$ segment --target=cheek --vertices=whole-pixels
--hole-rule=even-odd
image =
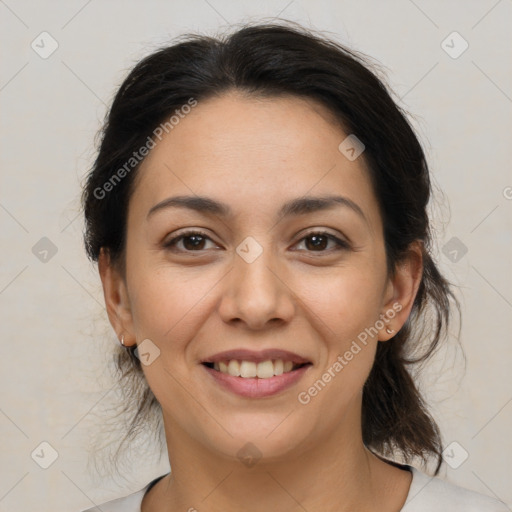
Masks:
[[[376,287],[363,279],[357,279],[352,272],[349,276],[328,280],[323,286],[317,282],[316,286],[308,287],[308,309],[313,310],[310,319],[323,341],[325,351],[318,367],[301,389],[297,398],[298,402],[308,408],[316,409],[318,413],[311,415],[318,417],[326,427],[339,424],[347,410],[351,409],[351,405],[359,400],[360,393],[373,365],[378,341],[377,335],[371,329],[379,315],[379,303],[375,291]]]
[[[307,307],[325,326],[325,330],[331,334],[327,337],[337,339],[339,344],[344,344],[343,341],[356,336],[366,328],[374,324],[378,318],[381,299],[379,292],[381,288],[381,279],[378,273],[367,266],[359,268],[341,268],[327,275],[321,277],[303,276],[297,281],[302,299]]]
[[[375,332],[372,328],[379,317],[380,297],[378,292],[380,285],[378,274],[368,268],[351,268],[340,269],[325,279],[303,279],[301,289],[302,299],[307,307],[309,318],[315,329],[324,340],[326,350],[319,367],[302,391],[306,392],[305,401],[311,398],[326,414],[335,416],[342,413],[350,400],[360,391],[370,372],[374,360],[378,339]],[[337,404],[331,411],[332,403]]]
[[[187,355],[187,347],[191,339],[193,339],[210,313],[212,290],[219,279],[218,274],[205,272],[204,269],[180,269],[167,265],[145,266],[139,263],[130,274],[132,314],[137,341],[149,338],[160,348],[162,361],[167,366],[174,366],[179,362],[183,362]]]

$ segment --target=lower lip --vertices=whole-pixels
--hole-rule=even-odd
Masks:
[[[293,371],[287,372],[280,375],[264,379],[236,377],[226,374],[203,365],[201,365],[215,380],[217,383],[226,389],[238,395],[253,398],[260,398],[275,395],[291,387],[300,380],[311,365],[312,364],[308,364]]]

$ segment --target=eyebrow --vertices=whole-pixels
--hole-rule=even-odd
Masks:
[[[353,201],[347,197],[336,195],[318,196],[312,196],[299,198],[291,200],[283,204],[278,213],[278,217],[296,216],[321,211],[330,210],[338,206],[346,207],[351,209],[367,223],[369,223],[362,209]],[[233,212],[229,205],[220,202],[208,197],[194,195],[196,196],[177,196],[168,198],[154,205],[149,211],[146,218],[147,220],[154,214],[159,211],[170,208],[186,208],[204,214],[209,214],[222,217],[233,217]]]

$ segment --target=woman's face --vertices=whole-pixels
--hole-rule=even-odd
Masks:
[[[126,257],[126,281],[118,280],[119,301],[114,322],[128,344],[138,343],[145,376],[163,411],[168,442],[180,443],[186,438],[220,455],[238,457],[251,442],[263,456],[274,457],[305,450],[335,431],[354,429],[360,421],[361,390],[372,366],[378,341],[391,338],[384,328],[400,329],[408,313],[406,292],[416,292],[408,285],[387,280],[382,222],[363,158],[350,159],[337,147],[349,135],[333,124],[321,104],[296,98],[253,99],[235,93],[199,103],[154,147],[142,165],[128,211]],[[207,368],[220,359],[236,374],[237,368],[250,378],[226,375],[224,365]],[[164,206],[168,199],[187,196],[189,208],[184,203]],[[289,371],[290,363],[308,362],[301,369]],[[239,368],[228,360],[246,361]],[[387,313],[389,319],[382,328],[382,316]],[[239,354],[220,354],[227,351],[247,351]],[[198,198],[208,199],[208,209]]]

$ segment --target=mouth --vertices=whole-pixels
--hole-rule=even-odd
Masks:
[[[277,350],[269,350],[258,353],[242,350],[220,353],[200,363],[208,375],[209,383],[220,389],[242,397],[252,399],[273,397],[297,384],[313,364],[300,356],[288,352]]]
[[[203,362],[202,364],[214,371],[233,377],[238,377],[244,379],[270,379],[289,373],[294,372],[304,367],[311,366],[311,362],[297,363],[289,360],[277,359],[273,360],[269,359],[259,362],[233,359],[229,360],[225,359],[217,362]]]

